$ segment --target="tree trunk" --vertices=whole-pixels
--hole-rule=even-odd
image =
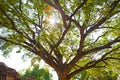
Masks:
[[[58,80],[69,80],[66,76],[66,75],[62,76],[58,76]]]
[[[71,79],[68,79],[67,74],[68,73],[62,72],[58,74],[58,80],[69,80]]]

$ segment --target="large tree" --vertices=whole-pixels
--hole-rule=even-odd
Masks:
[[[75,75],[85,70],[92,68],[100,68],[115,63],[119,60],[120,60],[119,55],[120,57],[120,31],[119,33],[120,27],[120,0],[0,0],[0,40],[1,48],[4,52],[6,54],[10,51],[11,51],[13,47],[17,46],[18,47],[23,48],[28,51],[27,55],[33,54],[38,55],[34,57],[43,59],[46,63],[50,65],[57,73],[58,74],[59,80],[68,80],[70,79]]]

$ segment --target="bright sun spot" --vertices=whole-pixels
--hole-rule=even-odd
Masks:
[[[51,15],[48,19],[49,23],[53,25],[56,23],[55,18],[55,16]]]

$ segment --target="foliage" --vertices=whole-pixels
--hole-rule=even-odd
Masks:
[[[110,70],[104,70],[96,69],[92,69],[90,70],[84,71],[76,75],[73,79],[74,80],[117,80],[118,75],[119,74],[115,72]]]
[[[24,71],[26,72],[23,74],[22,75],[23,78],[25,79],[29,77],[29,76],[33,76],[34,78],[34,80],[52,80],[52,75],[53,74],[49,73],[48,69],[44,68],[39,68],[39,65],[35,65],[32,70],[28,69]]]
[[[112,65],[114,64],[113,63],[119,68],[119,66],[118,66],[120,58],[119,59],[120,53],[120,31],[119,33],[120,27],[120,0],[23,0],[11,0],[13,1],[7,0],[0,0],[0,32],[1,30],[0,39],[1,48],[7,56],[13,47],[19,46],[21,50],[23,47],[25,51],[28,51],[24,54],[32,58],[33,58],[33,64],[37,59],[41,60],[42,59],[53,68],[57,73],[60,80],[69,80],[75,75],[81,72],[91,68],[101,68],[105,66],[110,67],[116,67]]]

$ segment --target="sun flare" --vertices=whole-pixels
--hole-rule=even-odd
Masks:
[[[56,21],[55,20],[55,16],[51,15],[48,19],[49,23],[53,25],[54,25]]]

